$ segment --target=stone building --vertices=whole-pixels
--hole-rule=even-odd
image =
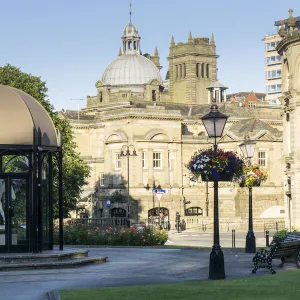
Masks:
[[[188,226],[200,227],[203,223],[211,226],[213,219],[213,191],[211,183],[192,181],[188,170],[185,166],[196,150],[212,146],[213,141],[209,139],[200,118],[209,111],[211,101],[216,100],[219,104],[221,112],[229,116],[223,136],[218,145],[225,150],[234,150],[239,152],[239,145],[243,140],[246,133],[257,142],[254,162],[266,167],[269,171],[269,178],[262,188],[253,188],[254,226],[262,228],[264,222],[272,222],[285,219],[282,177],[283,126],[281,116],[281,108],[258,101],[253,105],[240,106],[226,101],[225,86],[217,82],[216,65],[217,56],[214,38],[193,38],[190,32],[187,43],[175,43],[174,38],[171,39],[167,80],[161,81],[159,57],[157,48],[153,56],[148,54],[142,55],[140,48],[140,37],[135,27],[131,23],[124,28],[119,56],[104,70],[102,78],[96,82],[97,96],[87,96],[87,106],[80,111],[78,120],[76,111],[64,111],[65,117],[69,118],[74,129],[75,139],[82,157],[91,167],[91,175],[87,192],[81,204],[89,198],[88,217],[103,219],[114,216],[129,216],[132,223],[148,222],[149,218],[161,217],[170,221],[173,227],[177,210]],[[248,189],[239,187],[235,184],[220,182],[219,187],[221,229],[247,227],[248,207]],[[151,191],[156,188],[160,188],[166,191],[161,200],[157,199]],[[124,156],[120,154],[134,154],[136,150],[137,156]]]
[[[297,28],[295,19],[292,15],[293,10],[289,9],[289,17],[287,20],[287,26],[285,26],[283,21],[278,34],[283,38],[276,48],[276,49],[282,58],[282,91],[283,91],[281,99],[283,109],[282,110],[284,134],[283,151],[283,163],[285,168],[284,185],[286,209],[289,212],[291,221],[291,226],[295,226],[296,228],[300,228],[300,143],[299,134],[297,130],[300,125],[300,119],[299,117],[300,111],[300,30]]]

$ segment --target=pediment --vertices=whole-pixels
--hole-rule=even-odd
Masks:
[[[264,133],[263,133],[259,136],[255,139],[257,140],[272,141],[275,139],[268,133],[266,132]]]
[[[225,134],[220,140],[220,142],[229,142],[237,140],[231,136],[227,134]]]

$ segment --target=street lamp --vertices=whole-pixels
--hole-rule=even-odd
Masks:
[[[134,157],[138,155],[137,154],[134,146],[132,144],[130,145],[123,145],[121,149],[121,152],[120,157],[127,157],[127,203],[128,207],[127,212],[127,217],[128,227],[130,227],[130,216],[129,212],[130,206],[130,202],[129,183],[129,174],[130,170],[129,165],[129,157],[132,156]]]
[[[225,277],[224,257],[223,253],[221,249],[219,237],[219,223],[218,200],[218,181],[214,181],[214,242],[210,256],[209,267],[209,279],[224,279]],[[217,152],[217,143],[216,138],[221,137],[228,117],[218,111],[218,107],[214,102],[210,108],[210,112],[201,118],[209,137],[214,137],[214,151]]]
[[[246,243],[245,252],[248,253],[256,253],[256,242],[254,233],[253,228],[253,223],[252,202],[252,187],[248,187],[249,189],[249,221],[248,232],[246,238]],[[249,159],[249,165],[251,165],[251,159],[254,155],[254,152],[256,143],[255,141],[251,141],[248,135],[246,135],[243,142],[239,145],[240,148],[245,158]]]

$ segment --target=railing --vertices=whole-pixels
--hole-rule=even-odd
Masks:
[[[70,224],[82,224],[86,225],[97,226],[102,228],[115,227],[124,227],[128,226],[128,218],[124,217],[113,217],[109,218],[81,218],[71,219],[67,222]]]
[[[272,222],[268,222],[264,223],[264,232],[266,237],[266,231],[273,232],[278,232],[278,231],[286,228],[285,223],[284,221],[276,221]]]
[[[154,218],[156,219],[148,220],[148,226],[154,229],[155,228],[158,226],[160,226],[160,228],[170,230],[170,222],[167,220],[162,220],[159,218]]]

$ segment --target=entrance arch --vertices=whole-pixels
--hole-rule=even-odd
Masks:
[[[169,213],[169,209],[164,207],[155,207],[149,210],[148,211],[148,224],[154,226],[159,226],[162,228],[170,230]]]

